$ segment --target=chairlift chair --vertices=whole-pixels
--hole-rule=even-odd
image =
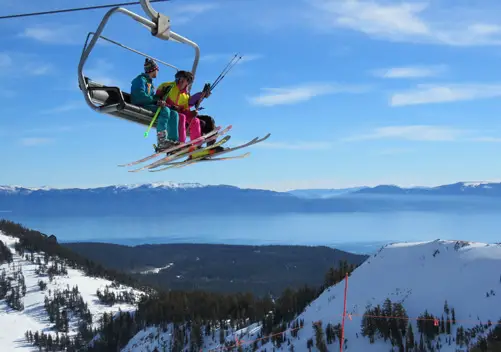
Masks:
[[[154,115],[154,113],[131,103],[130,94],[121,90],[119,87],[105,85],[94,81],[83,74],[83,69],[86,62],[98,39],[100,38],[125,49],[133,52],[142,56],[150,58],[163,65],[168,66],[178,71],[177,67],[157,59],[103,36],[102,33],[107,23],[112,15],[119,12],[128,16],[145,27],[150,30],[151,34],[156,37],[163,40],[186,44],[194,48],[195,55],[191,72],[195,75],[199,60],[200,54],[199,46],[194,42],[170,30],[170,18],[154,10],[149,0],[139,0],[143,10],[150,19],[141,16],[131,11],[121,7],[115,7],[109,10],[104,16],[96,31],[97,32],[89,32],[83,49],[78,67],[78,80],[80,89],[88,106],[95,111],[119,118],[145,126],[149,126]],[[156,121],[152,126],[156,128]]]

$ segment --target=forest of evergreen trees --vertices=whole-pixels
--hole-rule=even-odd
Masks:
[[[98,289],[96,294],[100,302],[107,305],[112,306],[117,303],[127,303],[133,305],[137,303],[136,295],[133,290],[116,292],[116,291],[111,289],[118,289],[120,285],[113,284],[111,285],[106,285],[102,291]]]
[[[350,273],[356,268],[341,260],[337,268],[333,268],[326,273],[324,286],[317,288],[305,286],[298,289],[286,289],[281,296],[274,300],[270,297],[259,298],[249,293],[223,294],[199,291],[176,291],[160,292],[144,297],[138,304],[138,309],[134,315],[124,311],[113,321],[106,314],[100,324],[105,326],[101,331],[99,340],[95,341],[92,351],[108,351],[124,347],[137,332],[146,327],[155,325],[166,328],[169,323],[174,323],[174,335],[172,351],[183,351],[184,344],[191,346],[190,351],[200,351],[203,336],[212,336],[213,341],[224,343],[227,329],[240,329],[256,322],[262,324],[261,334],[254,344],[255,348],[271,339],[277,347],[285,344],[290,345],[290,341],[286,341],[284,332],[290,328],[292,336],[297,336],[297,331],[303,326],[303,322],[295,321],[295,317],[323,292],[324,288],[337,283],[344,279],[345,275]],[[320,325],[322,341],[318,341],[318,345],[334,343],[339,337],[340,326],[327,325],[323,329]],[[236,343],[230,342],[228,347]]]
[[[149,326],[156,326],[163,330],[172,329],[173,337],[169,346],[164,346],[166,351],[184,351],[186,345],[190,352],[203,349],[203,337],[208,336],[232,350],[243,350],[234,341],[226,343],[227,329],[241,329],[253,323],[262,323],[261,333],[252,344],[254,350],[271,340],[276,348],[287,346],[288,350],[294,350],[290,340],[299,338],[298,333],[304,326],[304,322],[296,317],[328,287],[341,281],[356,268],[343,260],[325,274],[324,284],[317,288],[306,286],[295,289],[286,289],[279,298],[257,297],[249,293],[224,294],[198,291],[167,291],[146,289],[124,274],[106,269],[58,245],[56,240],[8,221],[1,220],[0,230],[9,235],[19,238],[20,242],[15,247],[16,252],[37,265],[36,273],[51,280],[57,275],[66,275],[68,267],[82,270],[89,276],[107,278],[115,283],[96,293],[101,303],[135,302],[136,298],[130,290],[116,293],[111,290],[122,284],[147,290],[148,294],[139,299],[136,313],[120,312],[116,315],[105,314],[98,320],[99,328],[93,330],[91,326],[93,318],[77,287],[53,292],[47,289],[47,282],[41,279],[38,283],[41,291],[46,291],[44,307],[56,333],[26,331],[26,340],[44,351],[81,351],[90,340],[98,336],[87,350],[92,351],[113,351],[125,346],[136,333]],[[440,351],[441,346],[455,344],[460,348],[469,348],[473,339],[479,338],[478,344],[468,352],[489,352],[500,351],[501,341],[501,323],[484,338],[485,332],[493,327],[490,321],[468,329],[458,326],[453,336],[451,327],[456,325],[455,310],[444,303],[443,315],[435,316],[425,311],[418,319],[416,332],[411,324],[403,305],[387,299],[382,305],[367,309],[361,323],[361,335],[372,343],[379,339],[391,342],[395,351],[404,352]],[[12,263],[12,254],[0,240],[0,261],[9,263],[9,276],[4,269],[0,274],[0,299],[5,299],[12,309],[23,310],[22,298],[27,292],[21,268]],[[338,348],[341,336],[341,325],[320,321],[313,324],[315,336],[303,342],[308,348],[324,352]],[[68,334],[70,321],[76,322],[79,332],[70,338]],[[32,251],[43,252],[42,256],[34,255]],[[348,342],[345,338],[344,345],[346,350]],[[290,336],[285,334],[286,329],[290,331]]]
[[[25,335],[28,342],[38,347],[47,351],[78,351],[90,340],[97,334],[97,330],[92,328],[93,317],[82,297],[77,286],[72,288],[68,287],[62,291],[58,291],[48,292],[44,299],[44,306],[50,321],[53,325],[52,328],[56,333],[56,338],[53,338],[51,334],[46,334],[43,332],[37,332],[27,331]],[[70,321],[78,325],[78,333],[72,337],[68,337]]]
[[[9,248],[0,240],[0,264],[8,263],[12,262],[12,254]]]
[[[2,219],[0,222],[0,230],[8,235],[19,239],[19,243],[16,246],[16,251],[23,254],[23,251],[34,252],[42,252],[51,257],[58,257],[65,262],[66,265],[72,268],[82,270],[87,276],[94,277],[99,277],[124,284],[125,285],[145,291],[153,291],[150,287],[145,286],[130,276],[121,272],[105,268],[98,264],[77,254],[71,250],[57,243],[57,239],[53,236],[48,236],[38,231],[32,230],[11,221]]]
[[[12,263],[8,265],[13,276],[7,275],[6,269],[2,269],[0,276],[0,300],[5,299],[8,306],[12,309],[20,311],[24,310],[24,306],[22,298],[26,295],[26,288],[25,279],[22,272],[22,268]]]
[[[138,311],[134,314],[122,312],[113,320],[110,314],[104,314],[99,323],[101,327],[93,332],[91,328],[92,318],[76,287],[68,288],[61,292],[49,292],[45,297],[45,309],[56,333],[56,338],[47,333],[26,331],[26,340],[43,350],[62,350],[75,351],[99,333],[100,338],[93,343],[92,351],[109,351],[122,347],[142,328],[153,325],[166,326],[170,323],[174,323],[177,340],[173,340],[181,352],[183,346],[181,342],[186,342],[192,335],[191,344],[194,348],[200,345],[202,336],[198,331],[208,334],[219,331],[217,338],[223,339],[227,328],[243,328],[253,322],[261,322],[263,326],[263,342],[270,338],[277,344],[284,343],[284,335],[280,333],[280,329],[300,328],[299,322],[289,323],[327,287],[343,280],[345,276],[355,269],[355,265],[350,265],[345,261],[339,261],[337,268],[332,268],[326,273],[324,283],[321,287],[315,288],[306,285],[298,289],[286,289],[281,296],[273,299],[271,297],[259,298],[250,293],[223,294],[198,291],[172,291],[154,290],[143,287],[127,275],[104,268],[58,244],[56,239],[5,220],[0,220],[0,230],[9,235],[20,239],[15,246],[15,251],[37,265],[35,272],[42,277],[47,276],[50,282],[55,275],[66,275],[68,267],[83,270],[87,276],[107,278],[115,283],[109,287],[120,284],[138,288],[149,292],[138,302]],[[133,303],[137,298],[130,291],[123,291],[118,294],[106,288],[96,293],[101,303],[112,304],[119,302]],[[70,339],[67,335],[70,317],[76,319],[79,329],[78,334]],[[324,333],[329,336],[329,341],[335,341],[333,329],[329,324]],[[43,280],[39,280],[38,284],[41,291],[46,291],[47,283]],[[42,256],[32,254],[41,251]]]
[[[472,339],[485,334],[486,330],[492,326],[492,322],[488,321],[484,324],[479,324],[466,330],[463,326],[458,326],[454,337],[451,327],[456,325],[455,309],[450,307],[445,300],[442,316],[435,316],[426,311],[417,318],[417,332],[414,332],[413,327],[402,304],[398,303],[393,303],[387,298],[382,307],[378,305],[373,308],[367,308],[362,319],[361,328],[361,336],[369,338],[371,345],[378,339],[389,340],[392,346],[396,347],[398,352],[439,352],[444,344],[450,345],[455,344],[459,349],[471,346]],[[493,346],[497,337],[501,342],[501,324],[498,333],[490,333],[488,338],[481,338],[477,345],[481,352],[492,352],[501,350],[487,349],[489,340]]]

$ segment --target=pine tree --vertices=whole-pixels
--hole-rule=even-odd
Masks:
[[[219,336],[220,344],[224,344],[225,340],[225,334],[222,326],[220,327]]]
[[[322,327],[322,323],[323,322],[319,321],[315,323],[313,323],[313,327],[315,331],[316,345],[317,349],[321,352],[328,352],[327,347],[324,339],[324,335]]]
[[[449,313],[449,307],[447,301],[448,300],[445,300],[444,307],[444,311],[446,314],[447,316]]]
[[[411,350],[414,348],[415,344],[414,346],[415,339],[413,330],[412,325],[410,322],[408,325],[406,337],[406,352],[412,351]]]

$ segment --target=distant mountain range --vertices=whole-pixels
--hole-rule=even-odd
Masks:
[[[419,186],[406,188],[393,185],[380,185],[373,187],[364,186],[340,189],[305,189],[288,191],[288,193],[304,198],[328,198],[336,196],[349,194],[352,195],[363,194],[386,195],[436,195],[459,196],[467,195],[476,196],[501,196],[501,182],[456,182],[458,183],[449,184],[433,187],[425,187]]]
[[[360,190],[366,189],[368,187],[351,187],[353,188],[331,189],[300,189],[288,191],[288,193],[301,198],[312,199],[321,199],[330,198],[338,196],[356,192]]]
[[[157,183],[126,185],[116,185],[104,187],[83,189],[76,188],[60,189],[46,187],[40,188],[32,188],[12,186],[0,186],[0,210],[25,215],[138,215],[138,216],[180,213],[200,213],[209,214],[226,213],[254,213],[264,214],[289,212],[306,213],[371,211],[421,210],[426,211],[455,210],[484,210],[501,209],[501,183],[479,182],[462,182],[430,188],[418,187],[406,188],[390,185],[382,185],[374,187],[361,187],[331,190],[327,189],[294,190],[289,192],[280,192],[256,189],[246,189],[228,185],[203,185],[195,183],[181,183],[163,182]]]

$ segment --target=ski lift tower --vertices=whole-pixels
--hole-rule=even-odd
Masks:
[[[153,8],[149,0],[140,0],[141,7],[148,18],[143,17],[129,10],[122,7],[115,7],[110,9],[104,16],[96,31],[88,33],[78,66],[78,81],[80,89],[88,106],[95,111],[132,122],[145,126],[149,126],[155,113],[134,105],[131,102],[129,93],[123,91],[118,87],[105,85],[94,81],[83,73],[84,66],[98,39],[102,39],[113,44],[142,56],[153,59],[158,63],[172,68],[178,71],[177,67],[103,36],[102,33],[111,16],[117,13],[121,13],[131,18],[148,29],[153,36],[159,39],[189,45],[195,50],[193,65],[191,71],[195,77],[200,55],[200,50],[198,45],[194,42],[172,31],[169,17],[158,12]],[[156,122],[152,125],[156,127]]]

